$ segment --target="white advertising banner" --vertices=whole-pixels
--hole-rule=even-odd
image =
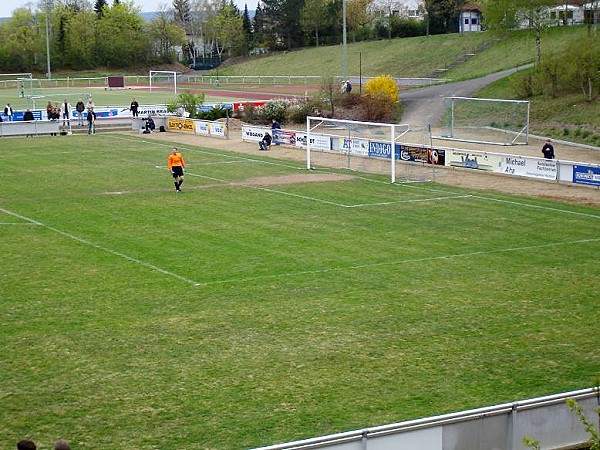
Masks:
[[[209,128],[209,134],[212,136],[226,137],[227,135],[227,125],[226,123],[218,122],[211,122]]]
[[[270,131],[271,130],[263,127],[247,126],[242,126],[242,139],[245,141],[254,141],[258,142],[261,141],[263,136],[266,131]]]
[[[311,140],[310,145],[312,150],[323,150],[327,151],[331,150],[331,139],[329,136],[319,135],[315,135],[311,135]],[[296,132],[296,147],[307,148],[307,132]]]
[[[365,156],[369,156],[369,142],[367,139],[351,138],[339,138],[338,143],[340,151],[354,155]]]
[[[558,171],[556,160],[548,159],[505,155],[500,166],[500,173],[502,173],[517,176],[549,180],[556,180]]]
[[[445,165],[447,166],[464,168],[478,170],[497,172],[502,159],[502,155],[485,152],[481,152],[468,150],[446,149],[445,152]]]

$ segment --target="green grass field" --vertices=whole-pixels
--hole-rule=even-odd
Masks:
[[[29,436],[44,450],[60,437],[70,441],[74,449],[243,449],[592,386],[599,373],[600,211],[596,208],[423,184],[389,184],[384,177],[358,176],[348,181],[258,185],[252,179],[306,173],[303,164],[192,147],[180,147],[189,164],[183,193],[176,195],[165,166],[170,146],[131,136],[105,135],[2,139],[0,193],[0,448],[14,448],[16,441]]]

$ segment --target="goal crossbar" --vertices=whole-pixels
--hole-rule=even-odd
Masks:
[[[177,94],[177,72],[175,71],[168,71],[150,70],[149,73],[149,89],[151,93],[152,91],[153,83],[153,76],[158,76],[162,75],[172,77],[173,81],[174,91],[175,94]]]
[[[367,122],[309,116],[306,120],[306,169],[313,169],[313,152],[319,152],[346,158],[347,163],[346,167],[350,168],[352,159],[377,161],[381,164],[389,164],[390,179],[392,183],[396,183],[396,162],[399,158],[398,145],[399,139],[410,131],[410,126],[406,124],[399,124]]]

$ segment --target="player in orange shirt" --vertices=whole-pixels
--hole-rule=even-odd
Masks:
[[[183,184],[184,178],[185,163],[182,155],[175,146],[168,158],[168,168],[172,175],[173,176],[175,188],[177,193],[181,192],[181,185]]]

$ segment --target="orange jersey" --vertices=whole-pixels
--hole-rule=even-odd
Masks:
[[[171,170],[173,166],[180,166],[184,168],[185,168],[185,163],[183,157],[181,153],[178,152],[174,154],[173,153],[169,155],[168,162],[168,169]]]

